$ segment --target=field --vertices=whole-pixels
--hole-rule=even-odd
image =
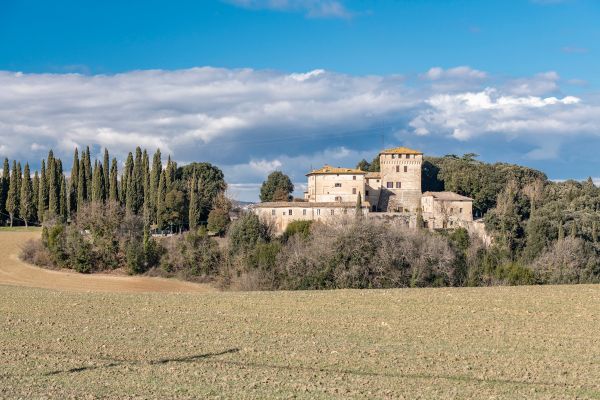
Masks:
[[[600,285],[391,290],[349,290],[310,292],[253,292],[147,293],[59,290],[14,286],[0,273],[0,322],[0,398],[411,398],[600,398]],[[12,251],[1,235],[2,251]]]

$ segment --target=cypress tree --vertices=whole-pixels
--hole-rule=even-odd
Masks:
[[[166,188],[166,172],[163,170],[161,173],[159,180],[159,185],[157,191],[157,197],[156,201],[157,207],[157,224],[161,229],[164,225],[165,209],[165,201],[167,189]]]
[[[142,154],[140,147],[137,147],[136,150],[135,161],[134,161],[132,174],[129,175],[127,188],[126,203],[126,209],[134,213],[138,213],[141,209],[143,198],[143,187]]]
[[[129,185],[129,181],[133,174],[133,156],[131,152],[129,152],[125,163],[123,174],[121,181],[121,202],[126,206],[127,198],[127,194]]]
[[[150,218],[151,199],[150,177],[149,160],[148,155],[146,149],[143,150],[142,163],[143,188],[142,203],[144,224],[148,226],[150,225],[151,217]]]
[[[38,222],[43,223],[45,219],[46,212],[48,208],[48,192],[47,177],[45,165],[45,161],[42,159],[41,170],[39,187],[37,212],[38,214]]]
[[[19,190],[18,186],[19,182],[19,179],[17,175],[17,166],[15,161],[13,161],[13,168],[10,177],[9,187],[6,205],[6,208],[9,215],[10,225],[12,228],[14,219],[18,210],[20,204],[19,199]]]
[[[91,158],[89,146],[86,147],[84,162],[84,169],[85,175],[86,199],[88,202],[92,197],[92,173]]]
[[[103,167],[103,178],[105,190],[104,196],[104,200],[108,199],[108,195],[110,192],[110,183],[109,168],[110,162],[108,149],[106,147],[104,150],[104,156],[102,165]]]
[[[58,196],[59,196],[58,178],[57,174],[58,170],[56,165],[56,161],[53,154],[53,150],[50,150],[48,155],[47,162],[47,173],[48,195],[48,210],[51,217],[59,215],[59,209],[60,209]]]
[[[33,204],[33,190],[31,178],[30,169],[27,162],[24,169],[23,176],[21,184],[20,201],[20,205],[19,212],[21,219],[25,222],[25,226],[28,227],[30,221],[35,218],[35,210]]]
[[[34,216],[34,220],[37,220],[38,216],[37,209],[39,201],[39,185],[40,183],[38,171],[36,170],[34,174],[33,183],[32,181],[33,191],[33,198]]]
[[[85,164],[85,162],[82,158],[79,170],[77,189],[78,187],[77,198],[77,212],[81,211],[85,203],[87,198],[87,194]]]
[[[575,239],[577,231],[576,222],[574,219],[573,222],[571,226],[571,230],[570,235],[573,239],[574,237]]]
[[[195,230],[198,226],[198,221],[200,213],[200,203],[198,193],[198,180],[195,173],[192,179],[191,179],[189,191],[190,194],[189,199],[189,213],[188,217],[189,221],[189,230]]]
[[[5,214],[6,212],[6,203],[8,194],[10,179],[10,172],[9,161],[6,157],[4,160],[2,177],[0,180],[0,213]],[[0,219],[4,218],[1,214]]]
[[[61,174],[60,195],[60,216],[62,221],[66,223],[68,216],[68,205],[69,205],[67,197],[67,184],[66,179],[64,174]]]
[[[74,152],[72,168],[71,170],[69,184],[70,182],[69,189],[69,210],[72,212],[77,210],[78,189],[79,171],[79,159],[78,150],[79,149],[75,148]]]
[[[359,192],[358,191],[356,204],[355,211],[356,217],[359,218],[363,216],[362,209],[362,202],[361,193]]]
[[[559,222],[558,231],[558,241],[560,241],[564,240],[564,230],[562,222],[563,221]]]
[[[118,191],[118,170],[117,161],[115,157],[112,160],[110,171],[109,196],[110,201],[119,202]]]
[[[149,195],[150,197],[150,218],[152,221],[156,221],[156,203],[157,193],[162,167],[161,154],[160,149],[157,149],[153,156],[152,168],[150,175],[150,187],[151,187]]]
[[[20,194],[22,179],[22,170],[21,163],[19,162],[17,162],[17,191],[18,189],[17,194],[20,198]]]
[[[93,179],[92,188],[93,186],[92,195],[92,201],[98,203],[104,202],[105,198],[104,174],[103,170],[102,163],[96,162],[94,168]]]

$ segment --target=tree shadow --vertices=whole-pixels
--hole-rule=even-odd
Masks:
[[[46,376],[50,376],[65,373],[75,373],[99,369],[116,367],[123,365],[140,365],[144,364],[155,365],[164,364],[173,362],[177,363],[186,362],[192,362],[212,357],[239,352],[240,348],[232,348],[219,352],[207,353],[189,356],[168,358],[163,358],[146,362],[142,361],[117,361],[106,364],[77,367],[69,369],[52,371],[44,374]]]

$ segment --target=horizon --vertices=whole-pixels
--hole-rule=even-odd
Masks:
[[[599,179],[597,153],[600,149],[599,28],[600,4],[591,0],[527,0],[478,2],[459,0],[447,4],[430,0],[419,2],[382,2],[290,0],[177,1],[167,5],[155,1],[83,5],[71,0],[54,4],[31,0],[0,5],[0,157],[28,161],[34,171],[51,147],[62,160],[72,158],[73,148],[90,145],[96,158],[104,146],[121,162],[138,145],[151,153],[158,147],[180,164],[208,161],[222,169],[236,199],[243,201],[257,201],[260,185],[271,171],[280,170],[292,177],[298,196],[306,184],[304,175],[311,167],[328,164],[352,167],[363,158],[370,162],[381,148],[403,145],[423,151],[428,156],[477,153],[483,162],[505,162],[539,169],[553,181]]]

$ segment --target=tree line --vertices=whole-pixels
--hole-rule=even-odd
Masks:
[[[159,148],[153,155],[151,161],[146,149],[137,148],[128,154],[121,172],[116,158],[110,158],[108,149],[104,149],[103,158],[92,160],[89,146],[81,153],[75,148],[69,177],[65,172],[62,161],[50,150],[46,159],[41,160],[41,168],[32,175],[27,162],[22,170],[20,161],[13,160],[11,166],[8,159],[4,159],[2,176],[0,180],[0,223],[11,225],[39,225],[50,220],[56,220],[63,223],[69,221],[88,204],[104,204],[112,202],[122,205],[127,212],[141,216],[145,226],[158,229],[171,228],[195,228],[209,219],[212,210],[215,220],[223,220],[224,210],[231,206],[222,198],[226,187],[222,171],[209,163],[193,163],[180,167],[169,156],[164,166]]]

